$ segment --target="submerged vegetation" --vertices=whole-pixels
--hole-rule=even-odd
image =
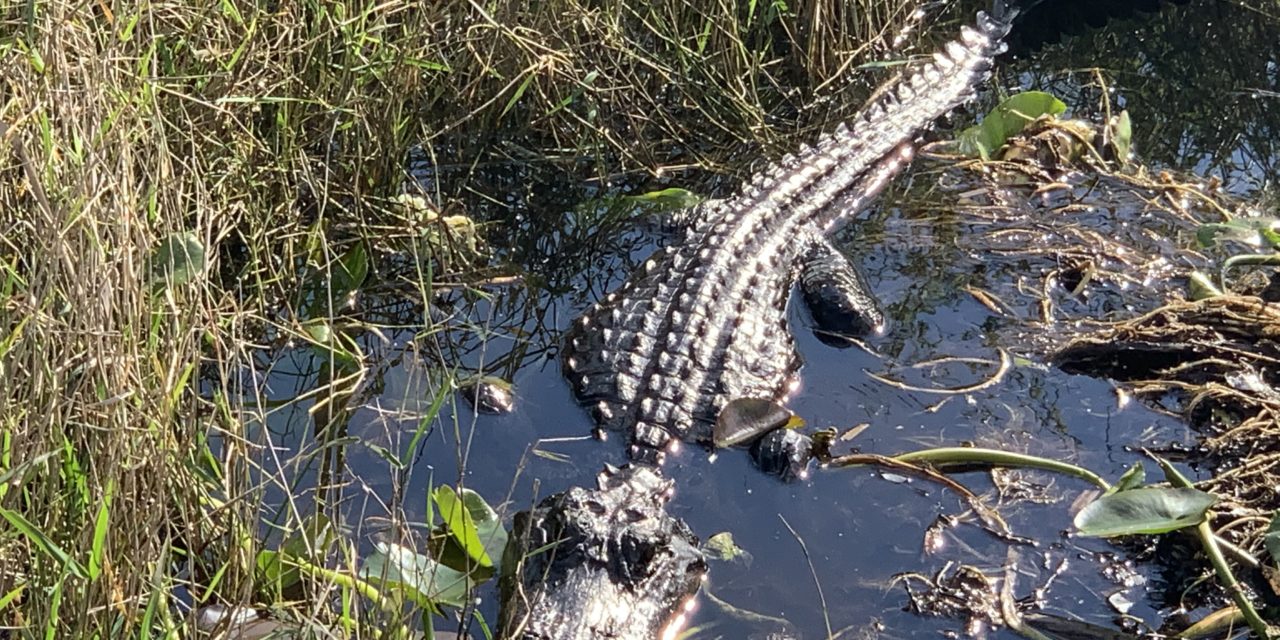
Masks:
[[[519,192],[536,201],[552,185],[587,185],[582,201],[625,183],[663,182],[679,171],[715,190],[705,173],[747,174],[746,154],[776,156],[857,106],[869,86],[914,52],[922,20],[910,0],[607,3],[445,2],[75,3],[57,1],[10,3],[0,13],[0,375],[0,636],[61,638],[183,636],[199,627],[228,623],[242,606],[267,608],[290,629],[335,635],[407,637],[448,604],[452,626],[488,634],[465,588],[494,576],[505,537],[498,514],[458,477],[434,477],[430,497],[404,494],[419,450],[455,387],[479,381],[436,342],[448,323],[431,304],[438,291],[527,282],[560,289],[596,257],[586,236],[617,221],[614,213],[578,210],[576,219],[518,219],[504,198]],[[398,351],[417,349],[434,358],[440,382],[397,449],[364,445],[386,465],[389,490],[377,493],[349,474],[345,459],[359,439],[347,430],[354,408],[380,390]],[[543,238],[579,235],[539,274],[523,273],[526,260],[513,248],[509,266],[492,268],[483,240],[522,226]],[[265,382],[300,352],[314,365],[288,397]],[[371,499],[389,520],[370,530],[350,531],[351,503]],[[267,424],[289,411],[307,415],[313,429],[282,442]],[[1231,132],[1194,131],[1216,161]],[[1275,401],[1266,397],[1259,417],[1274,434]],[[428,505],[425,523],[404,517],[405,504]],[[518,167],[516,179],[489,171],[498,164]],[[417,334],[407,345],[385,337],[398,330]],[[1252,152],[1274,160],[1262,134]],[[451,441],[465,467],[464,436]]]

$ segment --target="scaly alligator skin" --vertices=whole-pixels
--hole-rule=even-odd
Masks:
[[[685,523],[666,514],[665,505],[671,496],[673,481],[662,478],[652,467],[607,467],[597,478],[598,490],[574,488],[543,500],[535,509],[517,514],[503,562],[504,574],[500,580],[502,621],[499,637],[505,640],[644,640],[672,637],[683,604],[697,592],[708,569],[695,537]]]
[[[972,96],[976,84],[985,78],[1008,30],[1008,17],[979,14],[976,28],[967,27],[926,65],[896,81],[865,107],[852,122],[758,175],[731,200],[702,205],[683,243],[657,252],[622,286],[574,322],[566,337],[563,368],[580,403],[591,407],[599,427],[629,434],[632,459],[661,464],[665,450],[679,441],[709,442],[716,415],[731,399],[747,397],[783,399],[799,363],[793,339],[786,326],[786,307],[799,264],[810,245],[806,238],[823,236],[837,221],[864,208],[911,159],[915,137],[935,120]]]

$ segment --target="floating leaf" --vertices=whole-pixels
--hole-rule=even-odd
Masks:
[[[367,250],[362,242],[358,242],[345,253],[331,268],[331,283],[330,292],[335,304],[342,304],[351,296],[355,294],[367,278],[369,268]]]
[[[332,361],[341,372],[349,372],[359,365],[363,357],[363,352],[358,342],[340,330],[335,330],[329,320],[321,317],[305,321],[301,326],[302,335],[311,342],[312,348],[316,357],[323,361]]]
[[[713,535],[706,540],[702,548],[707,557],[714,560],[750,564],[753,558],[751,554],[737,545],[731,532],[725,531]]]
[[[462,548],[470,558],[482,567],[491,568],[493,563],[478,532],[477,526],[468,508],[450,486],[440,486],[433,492],[433,497],[450,535]]]
[[[1195,525],[1204,520],[1207,509],[1216,502],[1216,496],[1196,489],[1153,487],[1147,487],[1125,491],[1102,497],[1086,506],[1073,520],[1081,536],[1104,537],[1139,534],[1157,534]]]
[[[433,608],[437,605],[463,607],[472,584],[465,574],[438,563],[433,559],[404,546],[390,542],[375,542],[376,552],[366,559],[360,571],[361,578],[379,585],[398,588],[418,606]]]
[[[515,403],[514,386],[511,382],[495,376],[474,376],[463,381],[459,385],[459,390],[476,412],[493,415],[503,415],[513,412]]]
[[[1280,220],[1272,217],[1252,217],[1248,218],[1239,218],[1223,223],[1210,223],[1201,225],[1196,232],[1197,243],[1203,249],[1227,240],[1236,241],[1254,247],[1263,247],[1280,248]]]
[[[718,416],[713,435],[714,445],[718,448],[729,447],[752,440],[775,429],[789,424],[793,416],[786,408],[771,400],[755,398],[741,398],[729,402]]]
[[[193,281],[206,268],[206,252],[203,244],[194,232],[178,232],[169,235],[156,248],[151,256],[149,272],[149,282],[153,285],[177,286]]]
[[[1104,495],[1111,495],[1119,492],[1131,490],[1142,486],[1145,482],[1145,470],[1141,461],[1137,461],[1128,469],[1110,489],[1106,491]]]
[[[466,507],[475,526],[477,535],[490,559],[500,560],[507,544],[508,534],[502,523],[498,514],[477,492],[465,488],[460,491],[462,501]],[[499,569],[495,561],[494,568]]]
[[[316,513],[309,516],[302,522],[302,526],[290,533],[278,550],[262,550],[256,555],[255,562],[257,583],[271,588],[275,594],[295,594],[294,590],[302,578],[298,568],[298,559],[313,564],[320,564],[340,534],[326,515]]]
[[[1029,91],[1012,95],[995,107],[983,120],[979,125],[965,129],[956,140],[961,153],[972,156],[978,156],[987,159],[1011,138],[1019,133],[1030,123],[1045,115],[1058,116],[1065,112],[1066,104],[1047,92]]]
[[[339,309],[347,306],[367,278],[369,269],[368,255],[363,243],[357,243],[340,257],[329,264],[327,268],[313,268],[308,275],[302,294],[302,304],[298,314],[304,319],[316,319],[329,317]],[[328,338],[315,338],[317,342],[328,343]],[[320,254],[324,249],[318,245],[314,250]]]
[[[301,328],[305,335],[312,341],[318,345],[329,345],[333,338],[333,334],[332,327],[326,318],[314,318],[303,323]]]

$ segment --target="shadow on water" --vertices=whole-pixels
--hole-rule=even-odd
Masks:
[[[834,349],[816,338],[799,303],[788,311],[805,362],[802,385],[789,404],[812,428],[868,426],[852,443],[863,451],[889,454],[926,447],[974,443],[1075,461],[1113,479],[1137,459],[1135,447],[1190,447],[1194,437],[1182,422],[1138,403],[1121,403],[1114,385],[1038,364],[1061,335],[1033,328],[1049,307],[1059,332],[1079,327],[1085,317],[1118,318],[1137,314],[1184,284],[1173,272],[1200,265],[1176,257],[1155,266],[1124,261],[1093,267],[1140,273],[1130,281],[1097,277],[1066,251],[1027,251],[1028,246],[1091,242],[1089,233],[1129,237],[1154,254],[1175,257],[1190,222],[1163,218],[1135,204],[1107,207],[1098,183],[1082,179],[1066,202],[1027,204],[1022,237],[977,214],[993,203],[965,195],[965,180],[942,163],[921,162],[874,211],[864,214],[838,235],[889,309],[892,330],[863,348]],[[714,180],[700,174],[614,185],[582,179],[583,166],[494,161],[441,167],[424,182],[486,224],[483,234],[518,280],[507,285],[429,292],[429,311],[393,295],[365,297],[361,319],[382,329],[359,338],[376,366],[336,419],[346,434],[341,512],[368,532],[387,527],[385,518],[422,522],[428,490],[438,483],[465,484],[511,513],[566,487],[591,484],[602,464],[625,461],[618,435],[605,444],[590,438],[591,418],[575,405],[556,358],[558,334],[581,310],[608,291],[669,236],[621,213],[591,203],[603,195],[675,185],[714,191]],[[757,638],[785,627],[807,638],[844,628],[843,637],[930,637],[961,624],[909,614],[899,573],[934,574],[955,561],[998,574],[1011,547],[974,523],[964,502],[939,486],[868,469],[820,470],[806,483],[783,484],[754,470],[743,451],[726,451],[714,459],[688,446],[669,466],[678,488],[671,509],[703,538],[728,530],[753,561],[714,563],[706,592],[761,617],[754,620],[726,611],[704,596],[692,624],[704,626],[696,637]],[[1230,192],[1256,198],[1280,171],[1280,58],[1276,21],[1227,3],[1195,2],[1067,40],[1008,66],[1004,85],[1048,90],[1063,98],[1078,118],[1099,120],[1104,85],[1113,110],[1130,110],[1140,156],[1157,166],[1221,177]],[[1053,580],[1045,609],[1109,625],[1119,617],[1106,600],[1117,592],[1135,604],[1127,613],[1153,623],[1179,596],[1154,589],[1158,575],[1118,571],[1115,546],[1069,537],[1071,502],[1087,488],[1069,479],[1029,474],[1022,495],[976,471],[958,477],[976,492],[994,492],[1011,529],[1038,542],[1019,548],[1020,594]],[[285,350],[264,366],[270,401],[286,405],[269,423],[277,447],[322,453],[313,432],[315,401],[287,402],[317,387],[325,362],[306,349]],[[513,381],[519,404],[509,416],[477,416],[450,391],[453,382],[478,371]],[[989,377],[1004,348],[1019,357],[1001,383],[969,393],[944,395],[891,387],[867,372],[922,388],[965,387]],[[961,524],[945,527],[942,549],[925,552],[925,538],[935,524],[952,517]],[[1061,227],[1041,226],[1035,215],[1078,216]],[[1083,198],[1102,203],[1085,210],[1054,208]],[[497,619],[491,591],[480,608],[487,620]],[[290,493],[322,485],[315,472]],[[1000,310],[974,291],[988,293],[1007,306]],[[423,330],[424,314],[438,322],[434,331]]]

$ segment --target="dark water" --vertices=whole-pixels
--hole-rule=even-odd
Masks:
[[[433,299],[449,330],[422,336],[421,309],[410,304],[381,308],[384,340],[365,335],[361,342],[377,363],[343,424],[356,443],[346,447],[343,510],[362,535],[379,530],[389,512],[421,523],[431,486],[464,483],[510,514],[566,487],[592,484],[603,463],[623,463],[621,436],[604,443],[587,437],[594,424],[574,403],[555,358],[559,331],[593,300],[622,282],[630,268],[669,237],[642,224],[605,219],[589,201],[612,188],[572,181],[570,173],[526,165],[494,166],[469,185],[503,205],[485,210],[496,223],[487,233],[499,259],[525,274],[521,284],[485,288],[485,296],[443,292]],[[810,319],[797,299],[788,312],[804,359],[801,387],[788,405],[814,428],[869,425],[854,442],[861,451],[887,454],[966,442],[1074,461],[1113,480],[1138,458],[1136,447],[1190,444],[1195,437],[1181,421],[1135,402],[1123,403],[1113,383],[1062,373],[1042,362],[1053,336],[1036,334],[1033,303],[1018,298],[1066,260],[1054,255],[994,259],[970,239],[990,230],[973,219],[918,205],[918,196],[943,183],[938,165],[919,164],[882,206],[860,217],[839,235],[891,313],[892,331],[862,347],[835,349],[813,337]],[[846,638],[923,638],[964,627],[961,620],[926,618],[904,611],[908,598],[893,576],[911,572],[932,575],[952,563],[966,563],[1000,578],[1011,546],[978,527],[971,516],[948,530],[942,551],[924,552],[925,531],[941,516],[965,516],[967,504],[936,484],[865,469],[817,470],[807,482],[785,484],[754,470],[741,450],[716,457],[687,446],[667,467],[678,488],[670,509],[703,538],[728,530],[752,557],[750,563],[714,562],[705,591],[735,606],[779,621],[747,620],[702,596],[692,622],[699,638],[759,638],[784,628],[800,638],[826,637],[828,627]],[[1054,91],[1082,118],[1096,115],[1100,89],[1089,72],[1060,72],[1095,63],[1114,70],[1112,99],[1133,113],[1139,151],[1152,164],[1220,176],[1230,191],[1254,197],[1277,176],[1280,73],[1274,27],[1231,25],[1249,14],[1204,3],[1065,42],[1011,68],[1005,85]],[[1118,616],[1106,598],[1120,592],[1135,604],[1129,614],[1156,625],[1178,594],[1161,592],[1158,572],[1138,564],[1139,586],[1116,584],[1109,543],[1070,537],[1072,502],[1090,487],[1075,479],[1029,474],[1049,502],[1025,501],[1000,508],[1014,533],[1037,541],[1035,546],[1017,546],[1018,596],[1025,596],[1065,566],[1044,595],[1044,610],[1111,626]],[[517,387],[518,409],[507,416],[478,416],[443,388],[452,368],[457,378],[476,370],[508,377]],[[278,400],[314,387],[320,363],[304,350],[277,360],[269,380]],[[1000,383],[965,395],[939,395],[893,388],[868,376],[868,371],[932,389],[978,384],[991,374],[1003,348],[1020,358]],[[270,425],[281,445],[308,449],[312,421],[306,400],[274,414]],[[1053,291],[1063,317],[1109,303],[1106,296],[1143,295],[1118,284],[1089,300]],[[1093,223],[1139,228],[1152,216],[1133,209],[1091,212]],[[391,470],[381,449],[404,452],[420,427],[426,432],[408,470]],[[1015,310],[999,315],[964,288],[995,292]],[[976,471],[956,477],[979,494],[993,489],[990,475]],[[490,622],[496,618],[496,595],[489,589],[479,610]],[[1114,318],[1138,312],[1146,302],[1110,309]],[[422,424],[437,397],[445,402],[438,416]],[[314,484],[314,467],[305,467],[300,486]],[[935,364],[938,358],[982,359]],[[1125,224],[1101,221],[1113,213]]]

